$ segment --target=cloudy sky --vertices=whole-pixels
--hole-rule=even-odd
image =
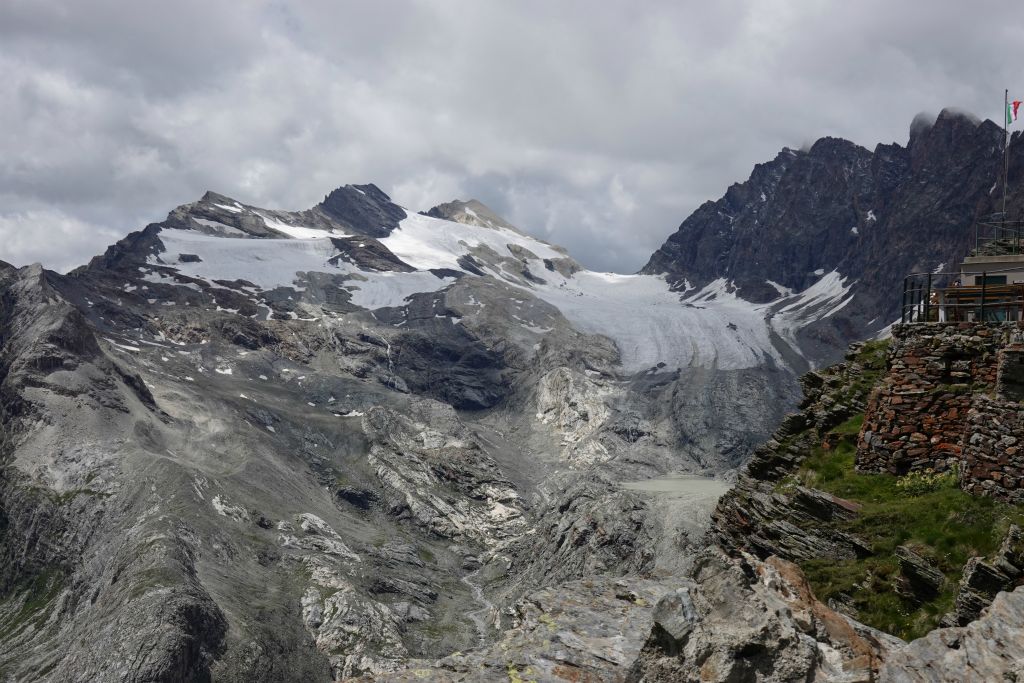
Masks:
[[[0,259],[20,265],[36,261],[61,270],[80,264],[117,239],[212,189],[260,207],[306,209],[339,184],[374,182],[409,209],[420,210],[454,198],[478,198],[526,230],[567,247],[582,263],[597,269],[634,272],[689,213],[785,146],[800,147],[823,135],[843,136],[865,145],[904,140],[913,115],[952,106],[996,119],[1005,87],[1023,95],[1024,16],[1016,2],[743,0],[713,2],[580,0],[249,1],[0,0]]]

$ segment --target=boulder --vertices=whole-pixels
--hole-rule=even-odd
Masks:
[[[626,679],[632,683],[707,683],[741,681],[777,682],[822,680],[845,681],[872,681],[889,648],[901,646],[903,642],[854,623],[817,600],[797,565],[773,557],[762,563],[748,555],[733,561],[712,550],[700,558],[691,583],[686,583],[662,598],[654,612],[655,623],[650,636]]]
[[[1011,593],[1000,593],[978,619],[965,627],[937,629],[888,656],[881,670],[879,680],[912,683],[940,683],[948,681],[1024,681],[1024,659],[1020,656],[1024,649],[1024,588],[1019,588]]]
[[[929,560],[923,557],[906,545],[897,547],[895,554],[900,566],[901,578],[897,588],[903,596],[916,603],[922,603],[937,596],[945,582],[945,577],[939,569]]]

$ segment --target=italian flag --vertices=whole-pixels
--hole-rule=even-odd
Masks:
[[[1006,124],[1008,125],[1014,122],[1018,116],[1018,110],[1023,101],[1013,101],[1008,103],[1007,102],[1006,115]]]

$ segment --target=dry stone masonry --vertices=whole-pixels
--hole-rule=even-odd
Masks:
[[[991,496],[1016,503],[1024,503],[1024,445],[1021,440],[1024,435],[1024,404],[1011,400],[978,396],[968,416],[961,482],[962,488],[972,493]]]
[[[1024,434],[1024,328],[1020,323],[931,323],[894,326],[888,373],[870,397],[858,446],[856,468],[866,472],[886,472],[897,475],[929,469],[941,472],[955,465],[960,468],[962,488],[969,492],[1017,502],[1024,501],[1024,444],[1018,442]]]

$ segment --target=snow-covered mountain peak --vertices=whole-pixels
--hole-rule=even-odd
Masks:
[[[423,213],[428,216],[481,227],[494,228],[503,228],[517,232],[521,232],[518,228],[504,219],[481,202],[475,199],[465,200],[456,200],[438,205]]]
[[[796,333],[806,323],[827,317],[847,303],[850,285],[838,272],[824,274],[803,292],[778,287],[775,299],[758,303],[741,298],[731,282],[720,278],[699,289],[674,287],[662,274],[625,275],[588,271],[570,258],[563,249],[524,233],[476,200],[449,202],[422,214],[404,210],[373,185],[345,185],[310,210],[296,212],[262,209],[210,191],[196,202],[174,209],[164,223],[149,227],[142,238],[130,238],[113,250],[131,262],[142,282],[125,285],[150,291],[167,286],[191,288],[210,297],[213,307],[252,317],[317,319],[362,314],[404,325],[411,305],[422,297],[463,302],[441,307],[436,314],[472,332],[474,326],[501,326],[526,355],[536,353],[541,341],[560,326],[578,333],[603,335],[616,344],[621,370],[629,374],[651,370],[696,367],[738,369],[791,363],[806,364]]]
[[[405,218],[408,212],[393,202],[389,196],[372,183],[365,185],[346,185],[329,193],[322,202],[312,209],[310,213],[317,213],[333,223],[338,223],[347,228],[353,233],[382,238],[395,229],[400,221]]]

